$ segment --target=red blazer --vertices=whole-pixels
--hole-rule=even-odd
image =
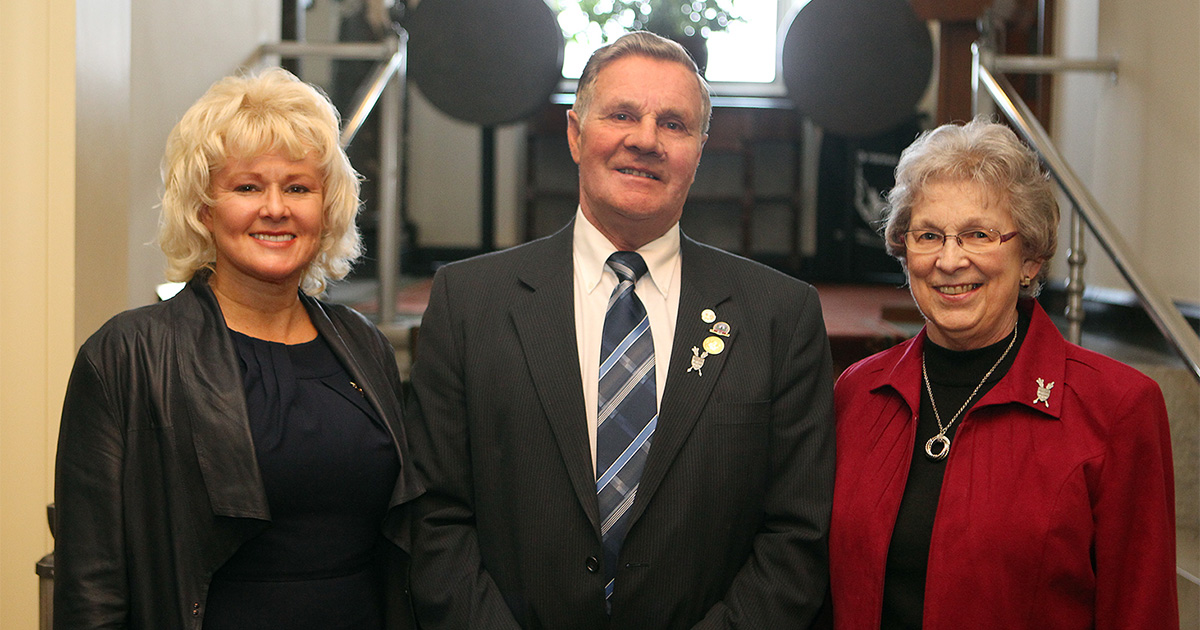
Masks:
[[[1021,308],[1033,308],[1031,327],[1008,374],[965,415],[948,458],[932,536],[924,609],[924,630],[991,628],[1045,630],[1107,628],[1168,629],[1179,628],[1176,594],[1173,468],[1166,409],[1157,383],[1124,364],[1066,342],[1039,305],[1022,302]],[[879,629],[886,558],[913,451],[921,390],[921,357],[926,336],[924,330],[915,338],[853,365],[839,379],[835,390],[837,455],[830,552],[834,625],[837,630]],[[1039,402],[1039,378],[1050,390],[1045,402]]]

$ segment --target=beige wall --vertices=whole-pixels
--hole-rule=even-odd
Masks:
[[[428,102],[414,84],[409,85],[410,108],[408,165],[409,174],[407,196],[409,217],[419,226],[421,245],[427,247],[474,247],[480,243],[481,126],[457,120],[441,112]],[[520,243],[523,236],[523,197],[524,123],[496,126],[495,238],[499,248]]]
[[[155,242],[161,186],[159,164],[168,133],[189,105],[216,80],[237,70],[262,42],[277,41],[280,21],[278,0],[211,0],[199,3],[182,0],[137,1],[133,0],[78,0],[77,156],[76,342],[81,343],[116,312],[155,301],[154,287],[163,281],[164,260]]]
[[[74,0],[0,0],[0,149],[0,409],[0,627],[13,630],[37,628],[37,585],[34,564],[51,546],[44,510],[52,495],[52,465],[58,413],[74,349],[73,324],[74,226]]]
[[[0,0],[0,459],[0,628],[18,630],[37,628],[38,594],[34,563],[52,547],[44,508],[53,497],[53,464],[59,414],[67,377],[77,346],[113,313],[154,300],[153,288],[162,278],[162,260],[153,244],[159,191],[159,161],[167,133],[188,105],[215,80],[234,71],[262,42],[278,40],[279,0],[211,0],[200,3],[182,0]]]
[[[125,253],[129,239],[127,215],[130,207],[129,159],[131,140],[130,110],[131,0],[82,0],[77,3],[76,64],[76,185],[75,342],[80,344],[112,315],[128,307],[128,262]]]
[[[129,164],[127,172],[129,191],[127,252],[128,286],[127,308],[155,301],[154,287],[163,281],[165,261],[155,242],[161,191],[160,162],[169,132],[187,108],[215,81],[236,71],[262,43],[278,41],[280,29],[280,0],[134,0],[131,19]]]
[[[1117,80],[1095,75],[1075,75],[1060,81],[1056,97],[1054,137],[1156,285],[1173,298],[1200,304],[1200,167],[1200,5],[1194,0],[1065,0],[1059,36],[1064,54],[1079,57],[1116,57],[1119,61]],[[1089,241],[1088,285],[1126,289],[1125,283],[1093,241]],[[1066,240],[1059,252],[1065,254]]]

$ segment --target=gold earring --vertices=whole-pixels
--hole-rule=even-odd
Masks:
[[[1022,278],[1020,284],[1021,288],[1029,288],[1031,285],[1031,279],[1027,276]]]

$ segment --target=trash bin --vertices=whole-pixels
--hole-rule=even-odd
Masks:
[[[51,630],[53,626],[53,599],[54,577],[54,555],[52,551],[36,563],[36,573],[39,578],[39,630]]]

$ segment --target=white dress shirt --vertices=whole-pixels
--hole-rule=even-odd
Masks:
[[[581,210],[577,210],[573,235],[573,263],[575,323],[589,438],[594,470],[596,453],[598,384],[601,341],[605,316],[610,295],[618,283],[617,277],[606,265],[607,258],[618,249],[588,221]],[[647,312],[654,344],[656,379],[656,402],[660,403],[667,378],[679,301],[681,266],[679,226],[677,222],[666,233],[637,250],[647,264],[648,272],[635,284],[635,292]]]

